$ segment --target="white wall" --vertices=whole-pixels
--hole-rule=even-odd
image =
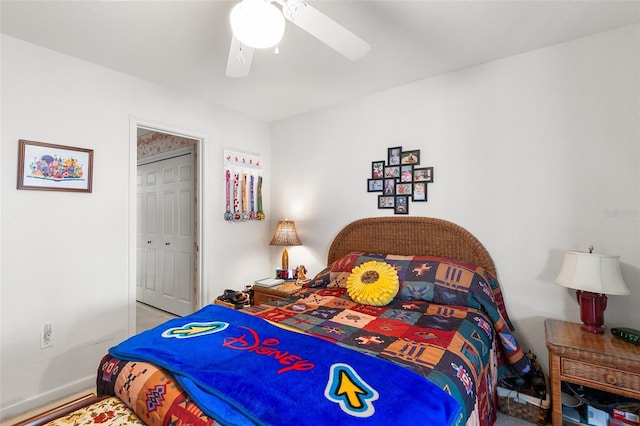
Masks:
[[[539,355],[545,368],[547,362],[543,322],[546,317],[580,322],[574,292],[553,284],[565,249],[586,250],[591,243],[598,252],[621,256],[623,276],[632,294],[628,297],[611,296],[605,316],[607,326],[622,325],[640,328],[640,159],[640,88],[639,27],[635,25],[410,84],[332,108],[276,122],[272,127],[272,156],[277,174],[274,178],[273,216],[295,219],[303,246],[290,249],[290,261],[294,264],[304,263],[313,275],[325,265],[328,246],[335,233],[348,222],[362,217],[391,215],[389,210],[377,210],[377,194],[366,192],[366,178],[371,176],[371,161],[385,160],[388,146],[421,150],[422,165],[435,167],[435,182],[428,185],[428,203],[410,203],[410,215],[439,217],[458,223],[474,233],[489,250],[497,267],[507,305],[522,345]],[[272,251],[272,263],[278,254]]]
[[[224,222],[223,149],[228,149],[262,155],[265,168],[265,210],[269,218],[270,138],[267,124],[193,98],[180,95],[143,81],[2,35],[1,149],[0,191],[2,196],[1,225],[0,360],[0,417],[6,417],[92,385],[99,360],[108,348],[126,337],[132,326],[128,314],[132,311],[130,273],[133,246],[129,231],[134,225],[130,221],[135,153],[130,144],[130,116],[203,137],[202,223],[204,236],[201,246],[205,300],[211,300],[226,288],[239,288],[270,271],[268,244],[272,230],[269,221],[238,224]],[[16,190],[18,139],[24,139],[94,149],[94,179],[92,194]],[[54,347],[42,350],[38,344],[43,323],[52,323]]]

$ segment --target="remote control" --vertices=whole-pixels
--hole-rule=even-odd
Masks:
[[[613,336],[634,344],[636,345],[640,345],[640,331],[635,329],[627,328],[614,328],[610,329]]]

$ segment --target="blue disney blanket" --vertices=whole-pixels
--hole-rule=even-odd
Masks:
[[[461,409],[454,398],[425,378],[401,366],[345,348],[319,338],[290,331],[277,327],[260,318],[217,305],[210,305],[191,315],[175,319],[126,340],[109,351],[112,356],[125,360],[150,362],[168,370],[204,412],[224,425],[266,424],[275,425],[298,424],[337,424],[341,425],[376,424],[414,424],[418,422],[437,425],[456,424]]]

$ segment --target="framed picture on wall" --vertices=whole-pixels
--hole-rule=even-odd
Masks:
[[[371,178],[374,179],[380,179],[384,177],[384,170],[385,162],[383,161],[376,161],[372,162],[372,174]]]
[[[409,212],[409,197],[405,195],[396,195],[395,198],[394,213],[397,214],[408,214]]]
[[[17,188],[22,189],[75,192],[92,192],[93,158],[94,150],[61,145],[30,141],[20,139],[19,144],[18,177]]]
[[[378,198],[378,208],[381,209],[393,209],[395,205],[395,196],[379,195]]]
[[[434,168],[432,167],[427,167],[423,168],[414,168],[413,171],[413,180],[416,182],[420,181],[425,182],[433,182],[434,175],[433,172]]]
[[[400,146],[398,147],[392,147],[388,148],[388,157],[387,164],[391,166],[394,165],[400,165],[400,156],[402,152],[402,147]]]
[[[384,187],[383,191],[384,195],[395,195],[396,191],[396,182],[395,178],[391,178],[389,179],[384,179]]]
[[[414,182],[413,185],[412,201],[416,201],[418,202],[422,201],[426,202],[427,200],[427,183],[425,182]]]
[[[400,177],[400,166],[395,165],[397,166],[385,166],[384,169],[384,178],[396,178]]]
[[[412,193],[412,184],[410,183],[401,183],[396,185],[396,195],[411,195]]]
[[[412,182],[413,180],[413,165],[402,165],[400,169],[400,172],[401,182]]]
[[[413,150],[409,151],[406,151],[401,153],[401,164],[411,164],[416,165],[420,164],[420,150]]]
[[[383,179],[368,179],[368,192],[382,192],[383,190]]]

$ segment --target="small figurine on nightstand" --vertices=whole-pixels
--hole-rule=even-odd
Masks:
[[[311,280],[306,277],[307,270],[305,266],[303,265],[299,265],[296,269],[297,276],[296,285],[302,286],[310,281]]]

